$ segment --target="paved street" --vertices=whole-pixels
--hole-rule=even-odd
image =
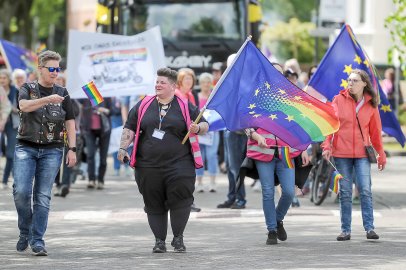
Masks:
[[[320,206],[314,206],[307,197],[300,199],[302,207],[290,209],[284,223],[288,234],[288,240],[275,246],[265,245],[267,235],[261,205],[261,194],[247,187],[247,210],[217,210],[216,205],[226,199],[227,180],[225,174],[219,177],[217,193],[203,193],[195,194],[196,204],[203,209],[200,213],[192,213],[185,235],[186,254],[173,253],[170,244],[172,236],[168,234],[167,245],[169,252],[165,254],[151,254],[154,238],[149,229],[143,209],[142,199],[134,182],[130,178],[113,176],[111,171],[107,173],[106,188],[102,191],[86,189],[86,181],[77,180],[67,198],[52,197],[52,208],[48,229],[45,237],[49,257],[33,257],[29,251],[19,255],[14,249],[18,236],[15,207],[12,198],[11,190],[0,190],[0,269],[180,269],[325,269],[329,268],[342,269],[406,269],[406,157],[393,157],[388,159],[387,170],[378,173],[374,167],[373,186],[375,201],[375,217],[376,231],[382,238],[377,241],[367,241],[362,226],[359,206],[354,206],[352,241],[338,242],[334,239],[340,232],[338,204],[334,204],[334,198],[330,197]]]

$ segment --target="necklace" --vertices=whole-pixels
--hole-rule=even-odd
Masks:
[[[159,109],[158,107],[159,117],[159,128],[157,129],[161,130],[162,122],[164,118],[168,112],[170,110],[173,99],[173,97],[167,104],[163,104],[158,101]]]

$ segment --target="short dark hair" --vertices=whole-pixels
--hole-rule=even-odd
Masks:
[[[178,74],[177,71],[173,70],[169,68],[161,68],[157,70],[157,75],[160,76],[167,77],[169,81],[173,82],[171,83],[175,83],[177,82],[177,78]]]

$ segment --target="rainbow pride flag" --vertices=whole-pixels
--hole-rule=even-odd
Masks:
[[[330,182],[330,188],[333,192],[338,193],[339,185],[338,181],[344,177],[336,170],[332,173],[332,178]]]
[[[89,55],[90,58],[93,64],[110,63],[114,62],[127,61],[146,61],[148,55],[147,50],[147,48],[139,48],[135,49],[129,49],[125,50],[109,51],[100,52],[93,54]]]
[[[279,148],[281,149],[280,158],[283,162],[287,168],[294,168],[294,166],[291,158],[290,157],[289,147],[285,147],[287,146]]]
[[[229,130],[234,131],[246,128],[262,128],[273,134],[295,149],[304,150],[313,142],[322,142],[327,135],[337,132],[339,126],[339,122],[333,107],[329,104],[323,103],[297,87],[289,81],[277,70],[273,66],[251,41],[247,41],[240,49],[234,61],[226,70],[217,84],[206,104],[206,108],[214,110],[220,114]]]
[[[85,85],[81,87],[85,93],[90,101],[92,105],[92,106],[96,106],[103,102],[104,100],[97,88],[93,81],[90,82]]]

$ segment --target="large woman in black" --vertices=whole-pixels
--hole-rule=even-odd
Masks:
[[[194,200],[193,196],[195,181],[195,164],[201,162],[200,150],[198,152],[198,144],[195,140],[195,134],[204,134],[208,129],[207,121],[203,119],[197,124],[193,122],[188,126],[187,121],[189,115],[192,120],[197,118],[199,112],[198,108],[175,95],[177,72],[168,68],[163,68],[157,71],[157,79],[155,87],[156,97],[147,96],[144,101],[140,101],[130,112],[122,134],[118,158],[121,162],[128,157],[127,147],[133,142],[137,132],[137,126],[140,122],[138,137],[134,148],[131,165],[136,161],[135,169],[138,186],[143,197],[149,224],[156,240],[153,252],[158,253],[166,252],[165,240],[167,235],[168,219],[168,211],[170,211],[171,225],[174,237],[171,244],[176,252],[185,252],[186,248],[183,243],[183,233],[189,217],[191,206]],[[190,140],[182,145],[182,141],[189,129],[192,135]]]

